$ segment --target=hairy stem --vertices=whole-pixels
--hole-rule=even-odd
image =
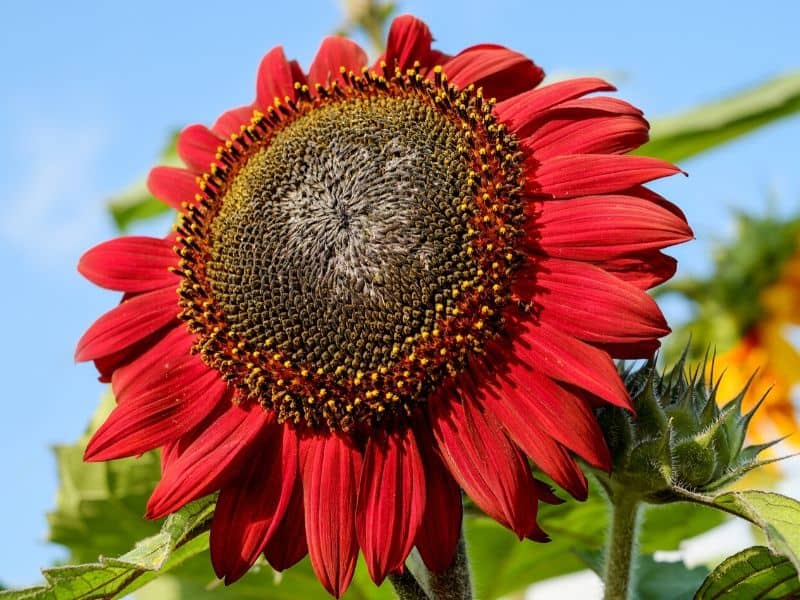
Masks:
[[[459,538],[455,557],[452,565],[442,573],[429,573],[428,584],[432,600],[472,600],[471,578],[462,526],[462,530]]]
[[[401,574],[389,574],[388,578],[394,589],[399,600],[429,600],[427,595],[410,571],[407,569]]]
[[[607,542],[605,557],[604,579],[605,585],[604,600],[627,600],[630,596],[633,580],[633,559],[638,529],[639,500],[635,498],[629,498],[624,494],[616,494],[612,496],[612,520]]]

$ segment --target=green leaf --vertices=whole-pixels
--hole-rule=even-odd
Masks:
[[[796,569],[800,570],[800,501],[775,493],[762,491],[737,491],[723,494],[713,498],[713,504],[727,511],[740,516],[752,522],[764,530],[771,549],[776,553],[784,556],[790,560]]]
[[[157,572],[167,572],[208,547],[208,536],[206,532],[214,506],[213,496],[189,504],[166,519],[159,533],[137,543],[132,550],[116,558],[101,557],[96,563],[58,567],[42,570],[48,585],[10,593],[3,592],[0,597],[17,598],[54,598],[60,600],[91,600],[110,599],[132,591],[149,580]]]
[[[262,560],[253,567],[242,579],[227,587],[214,575],[207,555],[195,557],[175,571],[153,581],[135,594],[136,600],[234,600],[294,600],[298,598],[318,598],[323,600],[329,597],[315,575],[308,558],[286,571],[278,574]],[[379,588],[370,579],[363,561],[359,561],[354,578],[343,600],[391,600],[395,597],[388,581]]]
[[[127,190],[112,198],[108,203],[108,209],[118,229],[122,232],[126,231],[137,222],[148,220],[160,215],[167,213],[171,210],[169,206],[158,200],[150,194],[144,181],[140,181]],[[173,133],[161,155],[160,164],[168,166],[177,166],[181,164],[176,149],[177,133]]]
[[[643,554],[636,559],[634,581],[634,587],[631,593],[631,600],[679,600],[692,598],[695,591],[701,584],[710,571],[704,566],[697,566],[690,569],[681,561],[656,561],[652,554]],[[593,571],[602,579],[603,573],[603,557],[601,551],[576,551],[576,555]]]
[[[584,569],[586,566],[574,550],[600,551],[603,547],[608,520],[608,510],[603,492],[592,480],[589,498],[586,502],[569,501],[557,506],[541,505],[538,521],[553,540],[546,544],[518,540],[516,536],[489,518],[470,516],[466,523],[467,544],[477,597],[489,599],[504,596],[523,589],[535,582]],[[687,502],[646,507],[641,530],[640,548],[645,553],[676,549],[682,540],[697,535],[722,523],[725,517],[717,511]]]
[[[690,569],[681,561],[668,562],[664,561],[656,561],[652,555],[644,555],[639,558],[636,567],[635,587],[633,596],[634,600],[673,600],[690,599],[710,571],[704,566],[696,566]]]
[[[730,557],[720,564],[705,580],[694,596],[695,600],[713,600],[725,598],[759,598],[765,600],[775,600],[800,596],[800,580],[798,580],[797,572],[789,559],[773,554],[767,547],[756,546],[744,550]]]
[[[87,431],[76,444],[55,446],[55,451],[60,482],[56,498],[56,507],[48,516],[51,541],[66,546],[70,552],[70,563],[84,563],[94,561],[100,555],[114,556],[126,552],[134,541],[159,532],[159,524],[143,518],[146,502],[160,476],[159,455],[152,451],[139,457],[99,463],[84,463],[83,454],[91,434],[111,411],[115,403],[112,395],[108,393],[103,397]]]
[[[680,161],[736,138],[765,125],[800,111],[800,72],[793,72],[719,101],[704,104],[681,114],[657,120],[652,125],[650,141],[635,153],[657,157],[671,161]]]

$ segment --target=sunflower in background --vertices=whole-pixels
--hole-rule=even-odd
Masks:
[[[763,399],[763,406],[753,417],[750,433],[754,442],[765,442],[793,434],[798,428],[796,411],[792,401],[792,392],[800,380],[800,354],[789,338],[791,327],[800,324],[800,218],[783,221],[771,215],[763,217],[741,214],[737,218],[737,231],[734,237],[715,251],[713,275],[706,279],[684,279],[664,288],[664,292],[679,292],[695,304],[694,317],[677,331],[667,352],[667,360],[671,359],[691,335],[690,358],[701,361],[709,343],[716,348],[715,372],[722,375],[718,398],[734,397],[752,379],[745,393],[742,409],[749,410]]]

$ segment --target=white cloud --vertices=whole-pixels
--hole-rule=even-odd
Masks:
[[[36,124],[20,127],[7,138],[15,152],[5,160],[13,161],[6,174],[4,206],[0,216],[0,237],[27,258],[46,266],[73,263],[78,254],[96,238],[105,225],[101,201],[102,194],[94,182],[98,161],[106,144],[106,137],[99,127],[85,124],[66,126],[43,123],[37,120]]]

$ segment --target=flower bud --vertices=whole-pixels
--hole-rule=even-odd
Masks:
[[[714,381],[713,369],[706,379],[706,364],[699,365],[692,374],[687,374],[684,355],[671,371],[660,373],[652,360],[640,368],[623,371],[623,378],[631,397],[635,415],[617,407],[604,407],[598,411],[598,418],[612,455],[613,465],[611,473],[599,473],[599,478],[610,494],[625,493],[651,503],[662,503],[676,500],[681,489],[696,493],[709,493],[738,479],[750,470],[770,461],[758,460],[758,453],[780,440],[759,445],[745,446],[747,427],[760,402],[749,412],[742,414],[741,407],[748,385],[734,397],[720,406],[717,396],[719,380]]]

